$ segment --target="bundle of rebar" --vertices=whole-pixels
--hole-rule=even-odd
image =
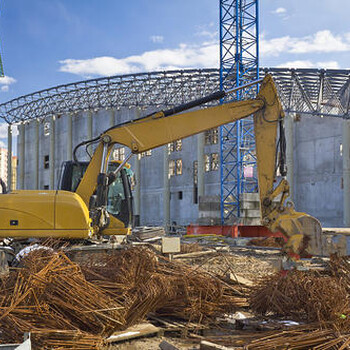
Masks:
[[[200,269],[182,263],[170,261],[145,248],[130,248],[112,255],[106,255],[104,259],[99,256],[98,261],[91,260],[83,265],[82,269],[88,281],[94,283],[113,296],[123,296],[124,304],[126,308],[126,318],[128,326],[133,324],[151,312],[159,315],[176,317],[195,322],[209,322],[214,320],[216,316],[221,315],[226,312],[235,311],[240,307],[247,306],[246,298],[242,294],[237,286],[228,284]]]
[[[95,336],[109,335],[116,329],[122,329],[125,325],[125,310],[117,298],[111,298],[102,289],[86,280],[79,267],[68,259],[63,253],[53,253],[46,251],[37,251],[26,258],[23,262],[24,266],[1,280],[0,293],[0,316],[1,340],[13,342],[21,339],[24,332],[46,333],[50,330],[72,331],[81,330]],[[71,334],[67,332],[66,339]]]
[[[35,331],[31,333],[31,343],[33,349],[49,349],[64,350],[68,349],[83,350],[101,350],[106,348],[104,340],[101,336],[95,335],[77,330],[51,330],[45,330]]]
[[[349,295],[345,287],[337,277],[320,275],[319,273],[310,271],[292,271],[285,275],[278,273],[267,277],[258,284],[252,291],[250,298],[250,305],[253,310],[259,314],[273,313],[282,316],[292,317],[294,319],[309,322],[317,322],[321,324],[327,324],[331,323],[334,328],[346,331],[350,329],[350,321],[347,316],[350,312]]]
[[[325,350],[350,349],[350,334],[341,334],[329,329],[322,329],[312,326],[303,326],[288,330],[271,332],[267,335],[262,336],[257,339],[253,340],[243,348],[249,350],[269,350],[273,349],[304,350],[314,349],[321,350]]]

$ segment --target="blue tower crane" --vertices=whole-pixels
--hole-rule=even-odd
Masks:
[[[259,0],[220,0],[220,86],[224,91],[250,82],[259,79]],[[241,193],[258,192],[257,182],[254,131],[253,119],[249,118],[220,127],[221,175],[221,213],[222,223],[238,223],[241,209]],[[254,86],[237,92],[231,96],[229,100],[238,100],[248,98],[256,95],[258,87]]]

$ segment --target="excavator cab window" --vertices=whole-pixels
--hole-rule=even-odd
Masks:
[[[125,224],[127,226],[132,224],[132,197],[130,184],[130,180],[132,177],[132,173],[130,169],[123,168],[119,173],[116,179],[109,187],[108,194],[107,211]],[[72,161],[63,162],[59,184],[59,190],[63,190],[75,192],[88,166],[89,162],[82,162],[76,163]],[[120,164],[117,162],[110,162],[108,166],[108,172],[115,171]]]

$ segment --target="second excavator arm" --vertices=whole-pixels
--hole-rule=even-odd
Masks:
[[[128,147],[134,155],[204,131],[254,115],[259,190],[260,194],[262,224],[269,228],[272,232],[280,231],[289,238],[289,246],[291,250],[298,254],[302,252],[308,242],[314,252],[321,247],[321,227],[318,220],[304,213],[296,212],[292,204],[286,201],[289,195],[289,186],[287,180],[283,179],[278,185],[274,186],[276,175],[276,149],[278,128],[284,117],[283,110],[272,77],[267,75],[262,82],[258,96],[254,99],[232,102],[213,107],[176,114],[185,110],[224,96],[223,92],[216,93],[207,98],[170,110],[158,112],[139,119],[115,126],[107,130],[96,139],[99,143],[85,174],[76,191],[84,201],[91,206],[91,199],[95,194],[95,209],[101,209],[105,204],[108,185],[114,178],[107,173],[108,158],[113,146],[117,143]],[[105,224],[96,224],[106,232],[123,227],[118,220],[112,217],[108,227],[104,228]]]

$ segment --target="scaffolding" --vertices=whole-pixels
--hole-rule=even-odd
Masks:
[[[250,82],[259,79],[259,59],[258,0],[220,0],[220,86],[224,91]],[[241,193],[257,192],[258,188],[257,182],[254,131],[253,118],[246,119],[220,127],[221,137],[221,216],[223,224],[228,223],[239,222]],[[238,100],[256,97],[258,87],[254,86],[237,92],[227,100]]]

